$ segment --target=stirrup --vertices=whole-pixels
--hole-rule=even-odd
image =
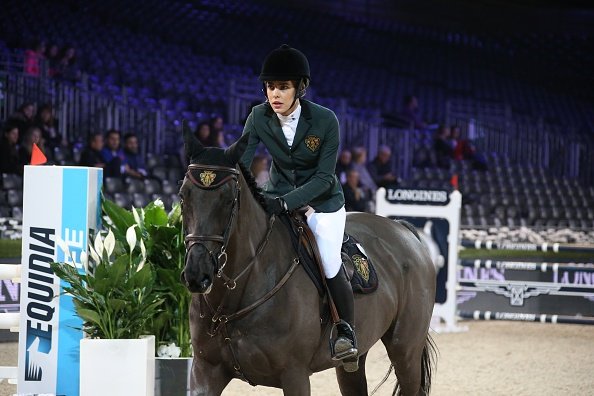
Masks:
[[[358,359],[358,350],[356,337],[353,328],[345,320],[341,320],[337,323],[334,323],[330,332],[330,339],[329,341],[332,360],[339,361],[346,360],[350,361],[354,359],[356,362]],[[342,325],[346,327],[348,334],[338,334],[338,325]],[[335,328],[337,335],[336,340],[333,339],[333,335]]]

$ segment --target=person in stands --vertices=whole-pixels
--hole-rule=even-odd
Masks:
[[[137,135],[133,133],[127,133],[124,137],[124,150],[125,162],[124,169],[125,175],[138,179],[144,179],[147,175],[146,167],[142,156],[139,152],[139,144]]]
[[[101,151],[101,156],[105,165],[104,170],[105,177],[122,177],[125,173],[125,156],[123,151],[120,146],[120,138],[121,134],[118,130],[112,129],[106,133],[104,141],[105,141],[105,145]]]
[[[394,186],[397,182],[396,170],[393,164],[392,157],[392,152],[389,146],[383,145],[379,149],[378,153],[375,159],[368,164],[368,170],[372,178],[378,187]]]
[[[19,135],[19,130],[17,126],[13,124],[6,123],[2,128],[2,134],[0,142],[0,173],[19,174],[23,174],[23,169],[19,159],[18,145]]]
[[[368,211],[369,205],[369,192],[364,189],[360,184],[358,171],[354,169],[347,170],[346,177],[347,181],[343,185],[343,189],[345,197],[345,205],[346,211],[354,211],[363,212]]]
[[[103,134],[97,132],[90,135],[87,146],[82,151],[80,160],[79,165],[82,166],[105,168],[105,163],[103,158],[101,152],[104,146],[104,141]]]

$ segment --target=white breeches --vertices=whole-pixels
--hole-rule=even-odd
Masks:
[[[315,212],[311,207],[306,214],[307,218],[307,222],[313,233],[316,239],[319,249],[326,278],[334,278],[338,273],[342,264],[341,253],[341,249],[346,219],[346,212],[344,206],[339,210],[332,213],[325,213]]]

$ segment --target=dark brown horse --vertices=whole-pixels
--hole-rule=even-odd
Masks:
[[[282,388],[285,395],[310,395],[309,375],[335,366],[339,385],[343,395],[368,395],[364,361],[369,350],[379,339],[384,343],[398,380],[394,393],[409,395],[428,394],[430,389],[433,348],[428,331],[434,303],[435,285],[435,270],[426,248],[408,225],[370,214],[354,213],[347,215],[346,230],[360,242],[377,269],[379,288],[374,294],[355,295],[355,312],[360,358],[358,371],[349,373],[331,359],[329,347],[330,325],[320,319],[327,316],[314,285],[299,264],[291,244],[289,231],[281,222],[269,217],[263,208],[263,202],[252,177],[236,165],[240,155],[234,146],[227,150],[202,148],[186,142],[186,148],[192,159],[180,190],[187,251],[183,280],[193,295],[190,311],[193,350],[192,395],[219,395],[233,378],[240,378],[253,384]]]

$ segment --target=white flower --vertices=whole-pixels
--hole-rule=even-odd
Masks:
[[[136,225],[131,225],[127,230],[126,235],[126,239],[128,244],[130,248],[131,253],[134,249],[136,245],[137,238],[135,229]]]
[[[67,244],[61,237],[57,236],[56,237],[56,243],[58,246],[63,252],[66,257],[68,257],[71,255]]]
[[[136,223],[140,226],[141,224],[141,220],[138,213],[137,209],[133,207],[132,210],[133,215]]]
[[[85,273],[87,273],[89,272],[88,263],[88,257],[87,253],[83,251],[82,253],[81,251],[80,258],[81,264],[82,264],[85,271]]]
[[[101,233],[99,231],[96,236],[94,242],[94,249],[96,253],[100,258],[101,256],[102,258],[104,249],[103,245],[103,241],[101,237]],[[98,262],[100,261],[99,259]]]
[[[111,256],[114,250],[115,246],[115,237],[111,229],[110,229],[104,241],[104,245],[105,249],[107,252],[108,257]]]
[[[168,345],[162,345],[158,348],[158,352],[157,353],[159,357],[178,358],[179,357],[181,353],[181,349],[174,344],[176,343],[172,343]]]
[[[140,243],[141,255],[143,259],[146,259],[146,248],[142,239],[141,238]]]
[[[88,246],[91,258],[95,263],[95,264],[99,264],[101,260],[98,254],[95,250],[92,245],[90,245]]]

